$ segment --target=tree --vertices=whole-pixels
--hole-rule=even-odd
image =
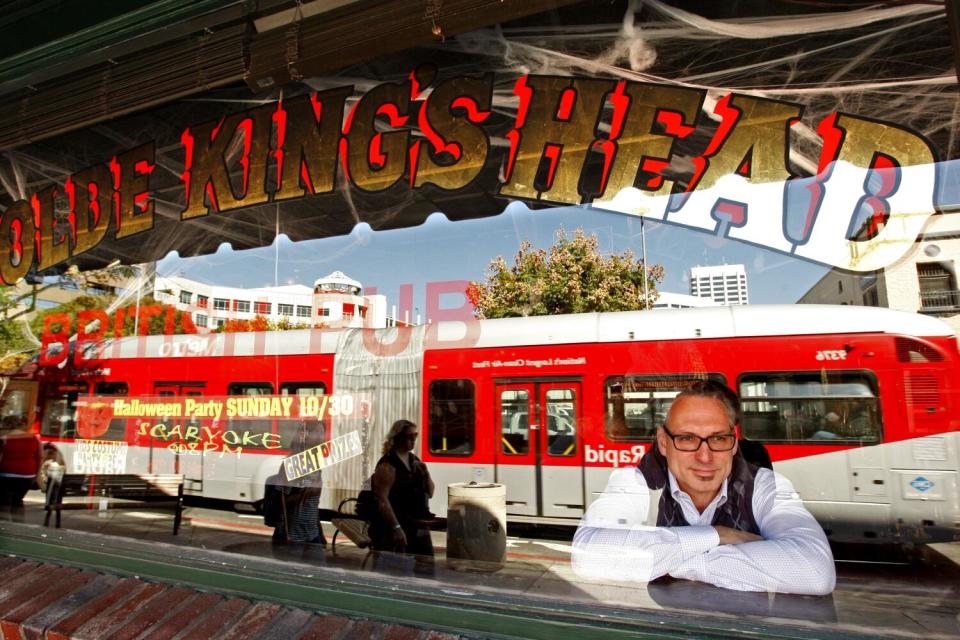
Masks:
[[[316,328],[318,329],[327,328],[327,324],[321,323],[311,326],[309,323],[293,321],[286,317],[282,317],[278,320],[269,320],[265,317],[261,315],[257,315],[252,319],[229,319],[221,326],[213,331],[217,333],[251,332],[270,331],[280,331]]]
[[[598,241],[595,235],[586,236],[582,229],[577,229],[570,240],[562,227],[556,234],[556,241],[549,251],[534,248],[529,241],[522,242],[512,267],[508,267],[504,258],[499,256],[490,262],[485,283],[471,282],[466,291],[477,318],[494,318],[645,309],[653,304],[658,296],[656,285],[662,281],[664,274],[662,265],[647,265],[648,299],[644,299],[644,264],[629,250],[620,255],[601,256],[598,251]]]
[[[118,264],[112,264],[104,268],[83,272],[73,267],[54,277],[35,281],[31,287],[0,286],[0,374],[13,373],[38,350],[45,317],[53,313],[65,313],[71,315],[71,322],[76,312],[85,310],[104,309],[114,300],[114,296],[97,296],[81,295],[75,300],[51,309],[38,310],[39,294],[47,289],[67,286],[85,293],[91,286],[101,287],[105,284],[118,283],[130,278],[136,273],[136,269]],[[130,320],[124,324],[124,335],[132,335],[134,322]],[[151,330],[155,323],[151,319]]]

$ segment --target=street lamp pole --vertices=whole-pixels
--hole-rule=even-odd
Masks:
[[[647,269],[647,252],[645,238],[644,219],[641,215],[640,219],[642,252],[643,277],[644,299],[644,309],[649,309],[649,295]]]

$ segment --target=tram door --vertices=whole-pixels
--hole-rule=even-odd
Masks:
[[[561,381],[543,381],[504,382],[496,384],[496,480],[506,485],[507,514],[552,517],[580,517],[584,512],[583,459],[581,429],[581,385],[579,380]]]
[[[187,438],[190,429],[196,429],[196,433],[202,433],[201,426],[210,426],[207,422],[202,424],[200,419],[191,417],[182,416],[178,417],[166,417],[161,420],[166,427],[166,434],[174,433],[173,437],[156,431],[156,437],[150,437],[149,473],[179,473],[184,475],[184,492],[203,493],[203,484],[204,458],[202,436]],[[154,395],[162,397],[198,397],[204,395],[205,385],[200,382],[171,382],[154,384]]]

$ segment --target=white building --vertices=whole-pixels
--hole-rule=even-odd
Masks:
[[[363,296],[361,284],[338,271],[316,281],[313,288],[300,284],[255,288],[242,288],[219,286],[179,277],[155,276],[153,296],[159,302],[172,305],[183,311],[189,311],[196,327],[214,330],[221,327],[229,320],[251,320],[260,315],[269,321],[312,326],[322,325],[329,328],[358,327],[382,328],[396,323],[386,315],[386,300],[384,295]]]
[[[671,292],[660,291],[657,299],[653,306],[654,309],[665,308],[671,308],[675,309],[684,308],[696,308],[721,306],[720,304],[708,298]]]
[[[903,259],[879,272],[861,275],[834,271],[830,271],[799,299],[800,303],[876,306],[937,316],[949,324],[960,334],[960,288],[957,276],[957,263],[960,259],[960,216],[953,214],[932,216],[929,224],[917,241],[914,249]]]
[[[690,275],[690,291],[691,295],[710,299],[722,305],[743,305],[748,304],[748,288],[745,268],[743,264],[725,265],[715,266],[699,266],[691,268]]]

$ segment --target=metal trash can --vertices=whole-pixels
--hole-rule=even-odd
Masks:
[[[505,485],[493,483],[474,483],[456,483],[448,485],[447,542],[447,566],[454,569],[496,572],[503,567],[506,557],[506,492]]]

